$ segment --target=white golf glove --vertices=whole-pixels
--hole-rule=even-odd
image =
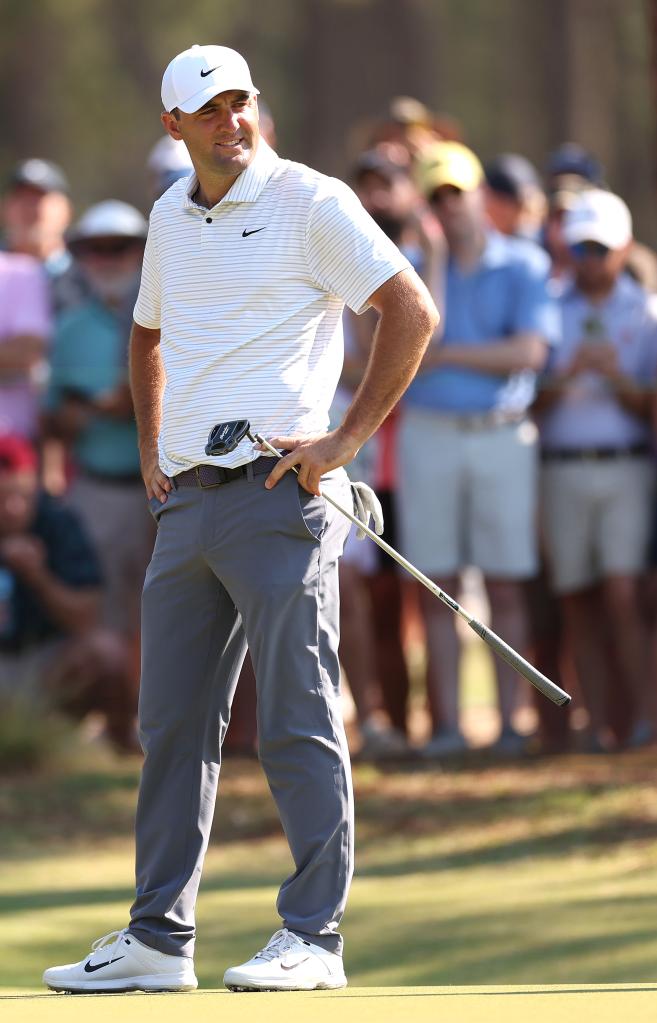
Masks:
[[[363,482],[351,482],[351,486],[354,505],[354,514],[365,525],[369,527],[370,517],[372,518],[374,532],[379,536],[383,533],[384,527],[383,511],[379,500],[373,489]],[[359,527],[356,534],[357,539],[362,540],[368,535]]]

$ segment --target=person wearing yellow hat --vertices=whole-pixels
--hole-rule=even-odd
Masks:
[[[482,164],[473,152],[462,143],[451,141],[442,141],[436,143],[425,152],[418,168],[419,184],[429,199],[437,189],[445,188],[461,192],[472,192],[477,190],[484,180],[484,172]]]
[[[549,341],[556,337],[556,311],[547,293],[548,260],[541,251],[491,229],[486,218],[483,165],[472,151],[458,142],[439,142],[426,151],[418,168],[418,182],[445,235],[448,255],[440,284],[446,306],[442,342],[430,344],[418,374],[405,396],[399,443],[401,533],[405,555],[450,592],[457,588],[459,572],[470,564],[482,570],[491,606],[493,627],[520,649],[525,641],[525,613],[520,581],[533,575],[536,567],[534,524],[536,493],[535,431],[525,416],[534,394],[535,375],[545,362]],[[464,752],[467,744],[460,727],[458,691],[459,643],[453,620],[436,602],[422,601],[429,642],[428,684],[434,732],[424,752],[429,759]],[[501,729],[496,748],[502,754],[520,753],[524,740],[514,729],[515,674],[503,663],[496,664]]]

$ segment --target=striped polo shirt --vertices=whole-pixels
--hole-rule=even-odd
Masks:
[[[252,429],[266,436],[322,433],[328,429],[329,409],[343,365],[342,312],[345,303],[356,312],[365,311],[369,296],[387,280],[411,265],[368,215],[347,185],[299,164],[279,158],[261,138],[255,158],[218,204],[208,211],[191,200],[198,183],[194,174],[175,183],[155,204],[151,216],[140,291],[133,315],[138,325],[161,331],[161,352],[166,374],[159,448],[161,468],[169,477],[203,462],[237,467],[259,455],[246,440],[230,456],[211,458],[203,453],[209,432],[217,422],[248,418]]]

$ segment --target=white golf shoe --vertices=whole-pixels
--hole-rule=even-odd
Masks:
[[[275,932],[265,948],[244,964],[228,969],[224,976],[224,984],[232,991],[261,991],[331,989],[345,987],[347,983],[341,956],[327,951],[300,938],[284,928]]]
[[[143,991],[184,991],[196,989],[198,985],[192,958],[165,954],[144,945],[125,929],[104,936],[93,943],[91,953],[80,962],[47,969],[43,975],[43,982],[53,990],[73,993]]]

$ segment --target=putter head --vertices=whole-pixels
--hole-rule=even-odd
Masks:
[[[213,456],[219,456],[226,455],[234,451],[240,442],[246,437],[254,441],[250,431],[250,423],[246,419],[216,424],[211,430],[205,448],[206,455]]]

